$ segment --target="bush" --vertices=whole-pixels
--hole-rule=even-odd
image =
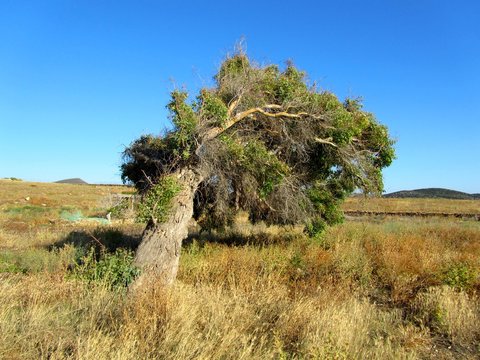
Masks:
[[[98,282],[103,283],[110,288],[118,288],[125,287],[132,283],[140,273],[139,269],[133,265],[133,252],[120,248],[113,253],[102,252],[99,257],[95,254],[95,248],[91,248],[87,254],[83,256],[80,262],[76,264],[72,270],[73,277],[88,282]]]
[[[460,263],[451,265],[443,274],[443,283],[457,289],[463,290],[470,289],[475,283],[477,276],[475,269],[464,263]]]

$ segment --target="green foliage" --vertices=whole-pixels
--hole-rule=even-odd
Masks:
[[[288,165],[279,160],[273,153],[269,152],[263,144],[259,142],[249,142],[245,147],[244,151],[245,157],[243,164],[247,170],[251,172],[259,182],[259,188],[258,190],[260,198],[265,199],[274,190],[275,186],[279,185],[288,174],[290,169],[289,169]]]
[[[305,73],[298,70],[294,67],[292,63],[289,63],[287,67],[283,73],[279,76],[274,88],[276,100],[280,103],[282,103],[295,100],[296,98],[303,95],[307,90],[304,80],[305,76]]]
[[[379,124],[375,121],[371,121],[366,131],[369,135],[368,140],[368,145],[373,149],[377,150],[377,156],[373,160],[376,167],[380,168],[389,166],[395,158],[395,154],[393,146],[394,141],[388,138],[388,131],[386,126]]]
[[[239,54],[228,58],[223,62],[217,75],[214,76],[214,78],[219,84],[227,78],[237,76],[243,73],[250,68],[250,64],[249,60],[247,56],[243,54]]]
[[[163,222],[168,218],[172,203],[173,198],[177,195],[181,188],[174,176],[165,176],[159,180],[159,182],[152,187],[150,189],[144,196],[138,207],[137,216],[137,221],[146,223],[152,221],[155,223],[159,223]]]
[[[312,205],[314,206],[316,215],[306,223],[305,232],[311,237],[316,237],[320,236],[327,226],[341,223],[344,219],[343,214],[339,206],[341,201],[344,197],[345,193],[333,191],[326,186],[321,184],[317,184],[308,190],[307,194]]]
[[[119,248],[113,253],[102,252],[100,256],[96,254],[95,249],[91,248],[87,254],[77,263],[71,271],[74,278],[91,283],[101,283],[113,289],[125,287],[134,281],[136,277],[140,274],[140,270],[133,265],[133,253],[127,250]]]
[[[266,199],[283,180],[290,172],[289,166],[280,160],[271,152],[267,149],[263,143],[253,140],[244,145],[230,137],[224,136],[220,139],[227,145],[231,158],[238,162],[242,170],[252,174],[259,184],[257,192],[261,199]]]
[[[187,92],[175,90],[171,94],[171,100],[167,107],[170,112],[170,117],[172,122],[175,127],[173,134],[174,143],[175,147],[172,149],[176,154],[181,156],[185,161],[189,158],[193,149],[193,139],[197,124],[197,117],[195,112],[193,106],[186,103],[188,96]]]
[[[0,273],[24,273],[24,274],[28,272],[28,269],[19,265],[20,264],[9,262],[4,253],[0,256]]]
[[[228,109],[224,102],[212,92],[203,89],[199,98],[201,110],[203,116],[211,125],[216,126],[224,126],[227,119],[228,113]]]
[[[472,267],[467,264],[463,263],[452,264],[448,269],[447,268],[444,272],[442,276],[443,283],[457,289],[462,290],[466,290],[471,288],[475,283],[477,279],[478,274],[476,270]]]
[[[328,224],[321,217],[317,217],[313,219],[312,219],[306,223],[305,228],[304,230],[307,235],[312,238],[320,238],[321,236]]]

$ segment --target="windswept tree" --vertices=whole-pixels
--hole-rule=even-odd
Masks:
[[[343,199],[357,189],[367,193],[380,193],[383,187],[381,170],[392,162],[394,151],[386,127],[378,123],[373,114],[363,110],[359,99],[348,99],[342,102],[333,94],[309,84],[305,74],[289,62],[284,68],[273,65],[262,66],[254,63],[242,52],[238,52],[224,61],[214,79],[216,84],[211,88],[202,88],[196,98],[190,98],[186,91],[173,90],[168,106],[172,128],[160,136],[146,135],[136,140],[124,151],[124,161],[121,167],[123,180],[134,184],[144,197],[137,216],[148,224],[136,254],[136,262],[146,274],[160,275],[167,284],[176,278],[182,241],[186,238],[189,221],[193,215],[202,228],[219,228],[230,224],[238,211],[248,212],[251,222],[263,221],[269,224],[304,224],[306,233],[315,237],[328,225],[340,222],[343,216],[339,206]]]

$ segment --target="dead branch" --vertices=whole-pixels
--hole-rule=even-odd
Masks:
[[[323,139],[316,137],[314,140],[319,143],[331,145],[332,146],[338,148],[338,145],[332,142],[333,139],[330,137],[326,139]]]

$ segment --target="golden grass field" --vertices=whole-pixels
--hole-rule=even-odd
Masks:
[[[68,222],[60,217],[63,211],[80,211],[87,216],[104,216],[113,193],[131,192],[130,188],[83,185],[48,184],[11,181],[0,181],[0,359],[424,359],[480,359],[480,221],[449,218],[358,218],[328,229],[322,238],[313,241],[306,238],[299,228],[251,226],[241,220],[225,233],[193,234],[183,248],[178,281],[166,290],[153,282],[140,291],[130,292],[124,287],[113,287],[106,281],[88,281],[74,274],[79,258],[86,259],[87,247],[104,243],[103,255],[117,247],[134,248],[141,234],[142,225],[114,219],[110,225],[100,225],[91,221]],[[407,199],[354,199],[346,201],[345,210],[480,213],[480,202],[466,201]]]

